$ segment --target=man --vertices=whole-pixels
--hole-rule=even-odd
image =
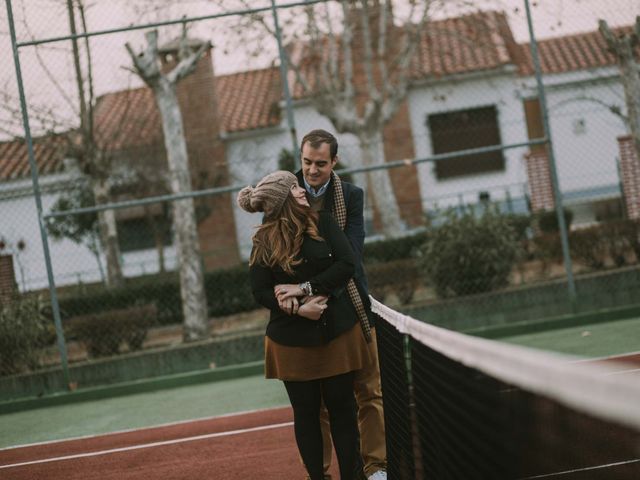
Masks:
[[[371,363],[355,374],[354,390],[358,408],[358,418],[360,434],[360,445],[364,466],[364,471],[368,480],[386,480],[386,448],[380,376],[375,331],[370,329],[374,318],[369,307],[366,277],[362,263],[365,233],[364,228],[364,194],[362,189],[352,184],[340,180],[333,170],[338,160],[338,144],[336,138],[329,132],[320,129],[309,132],[301,141],[301,170],[296,174],[300,184],[305,188],[311,208],[318,210],[322,209],[330,211],[343,229],[350,242],[356,258],[356,269],[351,290],[349,294],[363,325],[363,331],[371,349]],[[325,409],[321,419],[323,425],[325,478],[330,478],[327,474],[331,461],[331,443],[329,435],[329,424]]]

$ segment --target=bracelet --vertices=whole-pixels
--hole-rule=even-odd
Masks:
[[[309,281],[298,284],[300,285],[299,286],[299,287],[305,295],[309,296],[313,296],[313,290],[311,285]]]

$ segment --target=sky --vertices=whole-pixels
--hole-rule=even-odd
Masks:
[[[39,47],[20,47],[20,61],[30,110],[34,115],[41,109],[51,109],[67,118],[72,116],[76,95],[72,64],[67,41],[47,44]],[[535,32],[538,39],[597,29],[597,19],[604,18],[613,26],[632,24],[636,15],[640,15],[640,0],[530,0]],[[93,31],[117,28],[171,18],[176,19],[183,15],[192,16],[210,15],[219,11],[213,1],[199,0],[166,1],[169,7],[153,11],[149,6],[158,5],[163,0],[86,0],[89,30]],[[140,81],[131,71],[131,61],[124,47],[127,41],[139,52],[145,46],[144,31],[138,31],[94,37],[90,40],[92,49],[96,95],[141,85]],[[260,47],[263,54],[257,57],[249,56],[242,47],[249,42],[232,38],[224,27],[223,22],[238,22],[235,16],[223,20],[197,22],[189,35],[210,39],[214,46],[214,70],[219,74],[268,66],[277,51],[275,42],[262,40]],[[11,0],[19,42],[67,35],[69,30],[65,0]],[[3,4],[0,8],[0,64],[7,66],[0,73],[1,101],[12,110],[18,109],[15,71],[8,32],[7,12]],[[507,14],[517,42],[527,42],[529,38],[523,0],[475,0],[474,5],[484,4],[485,8],[504,10]],[[22,135],[21,128],[7,118],[0,107],[0,139],[12,133]],[[175,37],[180,30],[176,27],[160,29],[160,40]],[[439,8],[433,13],[437,16],[453,15],[451,8]],[[269,6],[269,0],[251,0],[251,6]],[[290,4],[292,0],[277,0],[278,4]],[[235,0],[225,0],[226,9]],[[452,1],[440,0],[446,7]]]

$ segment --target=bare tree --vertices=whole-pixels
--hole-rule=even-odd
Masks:
[[[356,134],[361,151],[361,163],[365,166],[382,165],[385,161],[383,128],[393,117],[406,97],[410,76],[410,69],[417,50],[423,28],[429,17],[431,1],[407,1],[409,22],[397,26],[391,0],[341,0],[337,6],[339,12],[335,12],[336,2],[305,6],[305,17],[297,20],[304,23],[304,39],[294,38],[290,40],[286,53],[288,66],[295,80],[293,88],[309,100],[317,111],[330,120],[338,132]],[[368,172],[370,196],[380,217],[383,235],[390,237],[400,235],[404,228],[388,171],[383,169]],[[257,22],[274,37],[276,33],[264,16],[252,16],[252,22]],[[244,6],[249,7],[247,0],[243,0]]]
[[[107,204],[110,200],[112,159],[107,150],[97,148],[94,124],[94,114],[93,110],[95,103],[93,84],[91,49],[89,39],[85,36],[84,43],[86,77],[82,68],[80,56],[80,50],[77,37],[72,39],[72,51],[79,105],[80,126],[79,131],[80,143],[72,137],[69,143],[72,156],[79,161],[82,171],[87,174],[91,182],[91,187],[94,194],[96,205]],[[98,211],[98,227],[105,255],[107,268],[107,285],[113,287],[122,285],[124,280],[120,260],[120,252],[118,240],[115,210]],[[85,8],[82,0],[67,0],[67,6],[71,35],[77,35],[76,18],[76,8],[80,17],[83,34],[87,32]]]
[[[634,28],[631,32],[617,35],[612,31],[605,20],[599,20],[599,30],[606,42],[609,50],[615,57],[619,65],[624,92],[627,111],[625,118],[629,131],[633,138],[637,157],[640,159],[640,62],[636,58],[635,52],[640,43],[640,16],[637,15]]]
[[[127,42],[126,47],[130,55],[137,73],[152,90],[160,113],[169,168],[171,191],[176,194],[185,193],[191,190],[190,172],[182,119],[176,92],[176,84],[193,71],[198,61],[204,54],[209,45],[205,42],[194,52],[188,45],[185,31],[182,38],[178,56],[179,62],[170,72],[162,73],[158,48],[158,34],[156,30],[146,33],[147,47],[141,54],[136,54]],[[181,294],[184,322],[183,336],[185,341],[192,341],[204,338],[208,335],[207,307],[204,289],[203,271],[197,229],[194,203],[192,198],[185,198],[174,202],[173,217],[179,261]]]

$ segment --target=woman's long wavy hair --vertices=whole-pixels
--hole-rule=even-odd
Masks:
[[[253,248],[250,258],[249,265],[260,264],[271,268],[279,266],[289,274],[293,274],[293,267],[301,263],[302,259],[296,257],[300,251],[305,233],[315,240],[324,241],[319,234],[317,225],[318,219],[318,214],[306,206],[300,205],[293,196],[289,195],[286,199],[280,212],[276,219],[265,219],[264,223],[258,227],[253,237]]]

